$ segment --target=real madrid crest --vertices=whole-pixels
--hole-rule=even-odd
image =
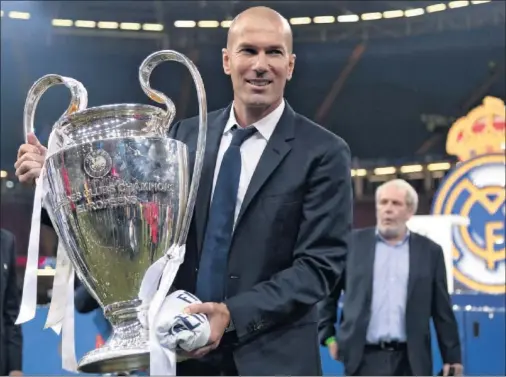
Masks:
[[[84,170],[90,177],[95,178],[101,178],[108,174],[112,167],[112,158],[105,150],[99,149],[90,152],[85,156],[84,163]]]
[[[506,207],[505,198],[505,103],[498,98],[486,97],[482,105],[472,110],[468,115],[457,120],[450,129],[447,140],[447,152],[458,157],[459,161],[456,168],[450,172],[440,186],[434,198],[432,213],[438,215],[459,215],[469,219],[469,225],[454,227],[453,235],[454,276],[457,282],[469,289],[483,293],[502,294],[506,292],[505,283],[506,277],[505,226]]]

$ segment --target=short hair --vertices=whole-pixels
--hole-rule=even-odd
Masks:
[[[381,191],[385,188],[389,186],[394,186],[400,189],[404,189],[406,192],[406,203],[409,208],[412,209],[414,215],[417,211],[418,207],[418,195],[416,191],[413,186],[406,181],[402,179],[395,179],[386,182],[382,184],[376,189],[376,193],[375,198],[377,202]]]

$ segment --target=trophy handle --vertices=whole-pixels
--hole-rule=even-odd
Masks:
[[[71,101],[69,106],[60,118],[67,116],[77,111],[84,110],[87,106],[88,97],[87,92],[83,85],[78,81],[70,78],[54,74],[48,74],[36,81],[29,90],[25,104],[23,122],[24,120],[24,138],[27,142],[27,135],[32,132],[34,132],[34,121],[35,111],[38,103],[43,94],[52,86],[63,84],[71,91]]]
[[[162,135],[166,135],[176,114],[176,110],[173,102],[169,98],[159,91],[152,89],[149,83],[149,79],[154,68],[164,61],[175,61],[181,63],[187,67],[190,72],[196,87],[199,106],[199,125],[196,154],[193,172],[186,209],[183,219],[181,230],[176,241],[177,245],[181,246],[185,244],[196,200],[203,162],[205,149],[207,128],[207,106],[206,95],[201,75],[193,62],[184,55],[176,51],[170,50],[161,50],[150,55],[144,60],[139,69],[139,80],[144,93],[157,103],[165,104],[167,108],[166,116],[163,123],[158,131]]]

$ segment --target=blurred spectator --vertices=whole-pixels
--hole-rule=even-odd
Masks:
[[[0,321],[0,376],[22,376],[22,331],[21,327],[14,324],[19,313],[20,305],[20,294],[17,284],[15,265],[16,251],[14,234],[0,228],[0,312],[1,316]]]
[[[442,248],[427,238],[408,230],[406,224],[410,217],[416,213],[418,202],[417,192],[404,180],[392,180],[378,187],[376,194],[376,228],[361,229],[353,233],[352,248],[349,252],[345,275],[328,298],[320,303],[320,341],[328,347],[331,358],[343,361],[347,375],[369,376],[374,375],[403,376],[433,374],[430,332],[430,318],[434,322],[444,365],[445,376],[452,367],[455,375],[462,375],[461,347],[456,320],[452,309],[447,286],[445,263]],[[346,291],[339,331],[336,337],[334,326],[337,315],[337,304],[342,290]]]

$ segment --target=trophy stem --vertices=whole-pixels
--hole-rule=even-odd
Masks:
[[[133,300],[115,303],[104,307],[104,313],[106,317],[112,325],[112,334],[103,346],[88,353],[83,357],[79,364],[79,371],[86,373],[100,374],[111,373],[119,373],[145,370],[149,369],[149,346],[148,342],[149,338],[148,331],[141,324],[138,318],[139,313],[142,309],[140,300]]]

